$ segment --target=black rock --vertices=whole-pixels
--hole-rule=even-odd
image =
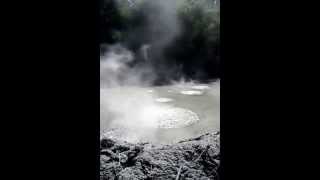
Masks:
[[[115,143],[116,142],[110,139],[102,139],[100,143],[100,147],[103,149],[112,147]]]

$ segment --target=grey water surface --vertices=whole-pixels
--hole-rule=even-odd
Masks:
[[[171,143],[188,138],[191,138],[207,132],[218,131],[220,130],[220,86],[219,82],[214,82],[206,84],[184,83],[180,83],[173,85],[149,87],[125,87],[107,88],[101,89],[100,129],[101,133],[107,132],[111,130],[122,129],[123,132],[119,133],[126,137],[125,140],[130,141],[147,141],[157,143]],[[190,110],[198,116],[199,120],[185,127],[171,128],[168,129],[148,127],[138,128],[143,126],[149,122],[148,118],[142,122],[135,119],[135,113],[138,113],[140,107],[158,105],[176,108],[181,108]]]

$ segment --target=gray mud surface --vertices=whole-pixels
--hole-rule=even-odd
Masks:
[[[220,135],[218,131],[217,133],[208,133],[198,137],[177,142],[172,144],[162,145],[157,145],[149,143],[130,143],[115,139],[104,137],[100,140],[101,145],[100,150],[100,180],[150,180],[176,180],[180,179],[191,180],[197,179],[204,180],[219,180],[218,169],[220,162]]]

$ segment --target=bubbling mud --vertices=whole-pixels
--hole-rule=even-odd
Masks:
[[[195,113],[192,111],[187,109],[176,107],[172,108],[167,108],[165,111],[159,112],[158,123],[158,128],[163,128],[167,129],[174,128],[180,128],[188,126],[195,123],[200,120],[196,113]]]
[[[145,114],[154,118],[151,118],[156,122],[150,123],[148,124],[151,125],[149,128],[162,128],[167,129],[176,128],[180,128],[188,126],[197,122],[200,120],[196,113],[188,109],[186,109],[178,107],[166,106],[159,107],[153,106],[155,107],[146,107],[144,110],[144,114]]]
[[[205,90],[210,89],[210,87],[206,85],[195,85],[197,86],[193,86],[190,88],[197,90]]]
[[[179,92],[184,95],[201,95],[204,93],[202,91],[188,90],[184,91]]]
[[[107,131],[103,131],[100,138],[111,138],[119,140],[123,140],[129,142],[134,142],[134,143],[147,141],[153,138],[156,129],[160,130],[173,129],[177,129],[186,127],[198,122],[200,119],[196,113],[188,109],[178,107],[168,106],[163,106],[159,107],[146,107],[143,113],[147,116],[151,116],[153,121],[154,122],[140,122],[141,127],[135,127],[137,128],[129,127],[124,126],[111,129]],[[146,127],[147,124],[147,129]]]
[[[172,102],[174,100],[170,98],[158,98],[154,101],[162,103]]]

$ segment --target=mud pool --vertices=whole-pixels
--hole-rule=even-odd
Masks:
[[[206,84],[186,83],[177,83],[174,85],[150,87],[122,87],[105,88],[100,90],[100,127],[101,135],[125,140],[131,142],[147,141],[157,143],[172,143],[183,139],[190,138],[209,132],[220,130],[220,85],[218,81]]]

